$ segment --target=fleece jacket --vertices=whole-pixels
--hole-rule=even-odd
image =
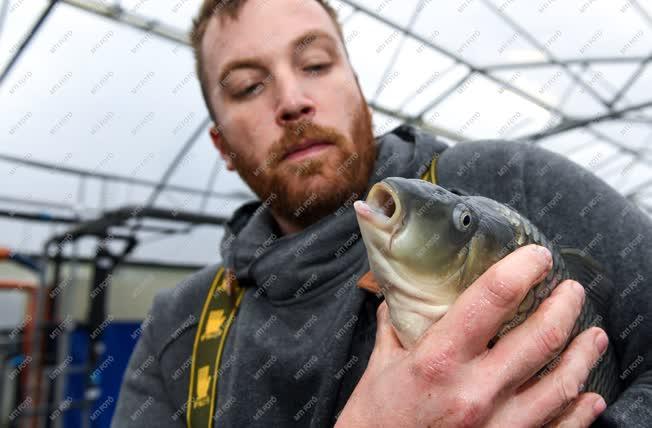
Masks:
[[[117,428],[150,426],[160,428],[184,426],[193,343],[203,303],[217,269],[222,266],[232,269],[246,292],[226,341],[219,374],[218,397],[215,409],[216,426],[237,427],[333,426],[366,367],[374,345],[378,297],[355,286],[359,278],[370,269],[352,203],[365,197],[366,193],[345,202],[341,208],[299,232],[283,236],[262,200],[246,203],[237,209],[228,223],[220,247],[222,260],[191,275],[175,288],[158,293],[126,370],[112,425]],[[480,141],[450,146],[415,126],[403,125],[377,138],[377,158],[368,187],[388,176],[419,178],[437,153],[442,153],[437,164],[438,185],[472,195],[482,195],[510,205],[534,223],[551,240],[563,247],[578,248],[598,262],[614,283],[605,317],[607,330],[619,362],[620,377],[626,389],[593,426],[652,427],[652,224],[649,217],[596,175],[561,156],[534,145],[502,141]]]

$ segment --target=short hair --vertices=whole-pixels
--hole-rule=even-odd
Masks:
[[[233,20],[237,20],[240,12],[247,0],[204,0],[200,8],[198,15],[193,19],[193,23],[190,35],[190,39],[195,59],[195,64],[196,74],[199,81],[202,94],[213,121],[217,124],[217,119],[215,113],[212,108],[210,102],[207,78],[203,65],[204,62],[201,53],[201,47],[203,38],[208,24],[212,16],[216,15],[222,21],[225,16]],[[344,46],[344,39],[342,29],[338,20],[337,11],[324,0],[315,0],[329,15],[337,30],[341,40]],[[345,46],[345,52],[348,58],[348,53]]]

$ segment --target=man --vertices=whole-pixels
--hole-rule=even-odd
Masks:
[[[229,169],[237,171],[261,200],[239,207],[228,224],[221,245],[223,263],[246,291],[222,353],[214,412],[216,426],[533,426],[550,425],[587,426],[597,419],[603,425],[652,426],[650,323],[650,220],[597,178],[563,158],[534,147],[496,142],[460,145],[450,148],[413,127],[402,126],[374,141],[370,113],[348,59],[334,11],[319,0],[227,1],[205,1],[195,25],[193,39],[202,91],[215,124],[209,134]],[[441,151],[437,176],[441,184],[511,203],[559,244],[580,248],[597,259],[617,284],[607,316],[610,337],[623,370],[627,390],[606,411],[598,394],[580,392],[586,376],[608,343],[603,331],[595,326],[575,338],[547,377],[532,377],[563,347],[578,314],[585,292],[572,281],[563,282],[530,319],[500,340],[504,344],[488,350],[485,345],[528,291],[550,268],[550,254],[540,247],[528,246],[509,255],[476,281],[410,353],[400,346],[388,320],[386,305],[355,285],[369,267],[351,203],[365,197],[370,185],[388,176],[419,177],[435,155]],[[219,265],[204,268],[174,289],[158,295],[126,372],[113,426],[184,427],[193,343],[202,306]],[[599,193],[601,202],[587,205]]]

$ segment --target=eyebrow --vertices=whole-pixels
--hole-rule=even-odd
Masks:
[[[336,45],[336,41],[330,34],[318,29],[311,30],[308,30],[292,40],[290,44],[293,52],[302,51],[317,40],[324,39],[329,41],[334,45]],[[262,68],[261,62],[256,57],[246,57],[228,61],[219,75],[218,85],[221,86],[230,73],[237,69],[246,68]]]

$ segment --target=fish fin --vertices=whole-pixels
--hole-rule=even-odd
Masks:
[[[452,188],[448,188],[447,190],[454,194],[458,195],[459,196],[470,196],[470,193],[469,193],[464,190],[458,188],[450,187]]]
[[[571,278],[583,285],[587,296],[595,305],[599,313],[603,315],[607,315],[610,304],[611,297],[615,288],[613,283],[604,270],[595,259],[578,249],[574,248],[561,248],[560,252]]]
[[[358,281],[357,286],[361,288],[371,292],[375,294],[381,293],[380,288],[372,272],[369,271],[363,275]]]

